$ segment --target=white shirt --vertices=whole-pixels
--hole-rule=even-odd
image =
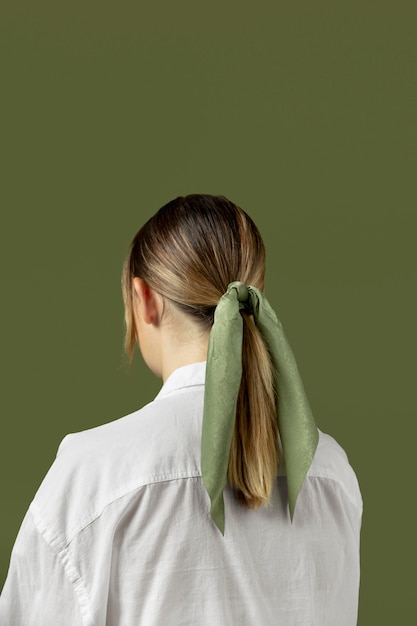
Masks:
[[[0,601],[0,626],[163,626],[176,625],[221,626],[225,625],[354,626],[357,620],[359,577],[359,541],[362,501],[356,477],[342,448],[330,437],[322,433],[313,463],[298,498],[293,524],[288,513],[285,476],[279,476],[270,506],[253,511],[238,505],[228,487],[225,491],[225,533],[224,538],[211,519],[209,499],[202,483],[200,467],[200,445],[205,369],[204,362],[178,368],[165,383],[155,400],[140,410],[111,423],[64,438],[56,458],[28,510],[14,547],[8,576]]]

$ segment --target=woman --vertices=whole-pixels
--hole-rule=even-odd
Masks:
[[[135,236],[123,273],[127,351],[131,358],[137,342],[148,367],[164,381],[156,400],[135,413],[101,427],[66,437],[24,520],[13,551],[9,575],[1,597],[1,625],[180,625],[307,625],[352,626],[357,620],[359,577],[359,542],[362,502],[356,478],[343,451],[332,438],[317,431],[291,351],[280,324],[264,296],[265,250],[259,231],[246,213],[222,196],[194,195],[175,199],[159,210]]]

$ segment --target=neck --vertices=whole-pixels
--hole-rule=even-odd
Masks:
[[[171,343],[167,342],[164,343],[161,357],[161,374],[164,383],[167,379],[176,369],[193,363],[205,361],[207,357],[208,337],[196,342],[179,345],[176,341]]]

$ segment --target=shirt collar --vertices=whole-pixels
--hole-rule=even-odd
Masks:
[[[180,389],[196,386],[203,386],[205,382],[206,361],[189,364],[178,368],[168,377],[155,399],[160,399],[171,393]]]

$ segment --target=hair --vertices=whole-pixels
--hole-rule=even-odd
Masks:
[[[133,312],[133,277],[140,277],[153,289],[195,320],[204,329],[209,331],[213,323],[215,307],[231,281],[239,281],[263,290],[265,274],[265,248],[260,233],[251,218],[240,208],[223,196],[195,194],[176,198],[164,206],[144,224],[133,239],[123,271],[122,282],[126,322],[125,349],[131,361],[136,343],[136,333]],[[242,365],[243,373],[237,401],[235,425],[228,465],[228,480],[241,504],[254,509],[269,502],[278,469],[278,431],[277,427],[275,377],[269,353],[262,337],[251,316],[242,309],[243,325]]]

